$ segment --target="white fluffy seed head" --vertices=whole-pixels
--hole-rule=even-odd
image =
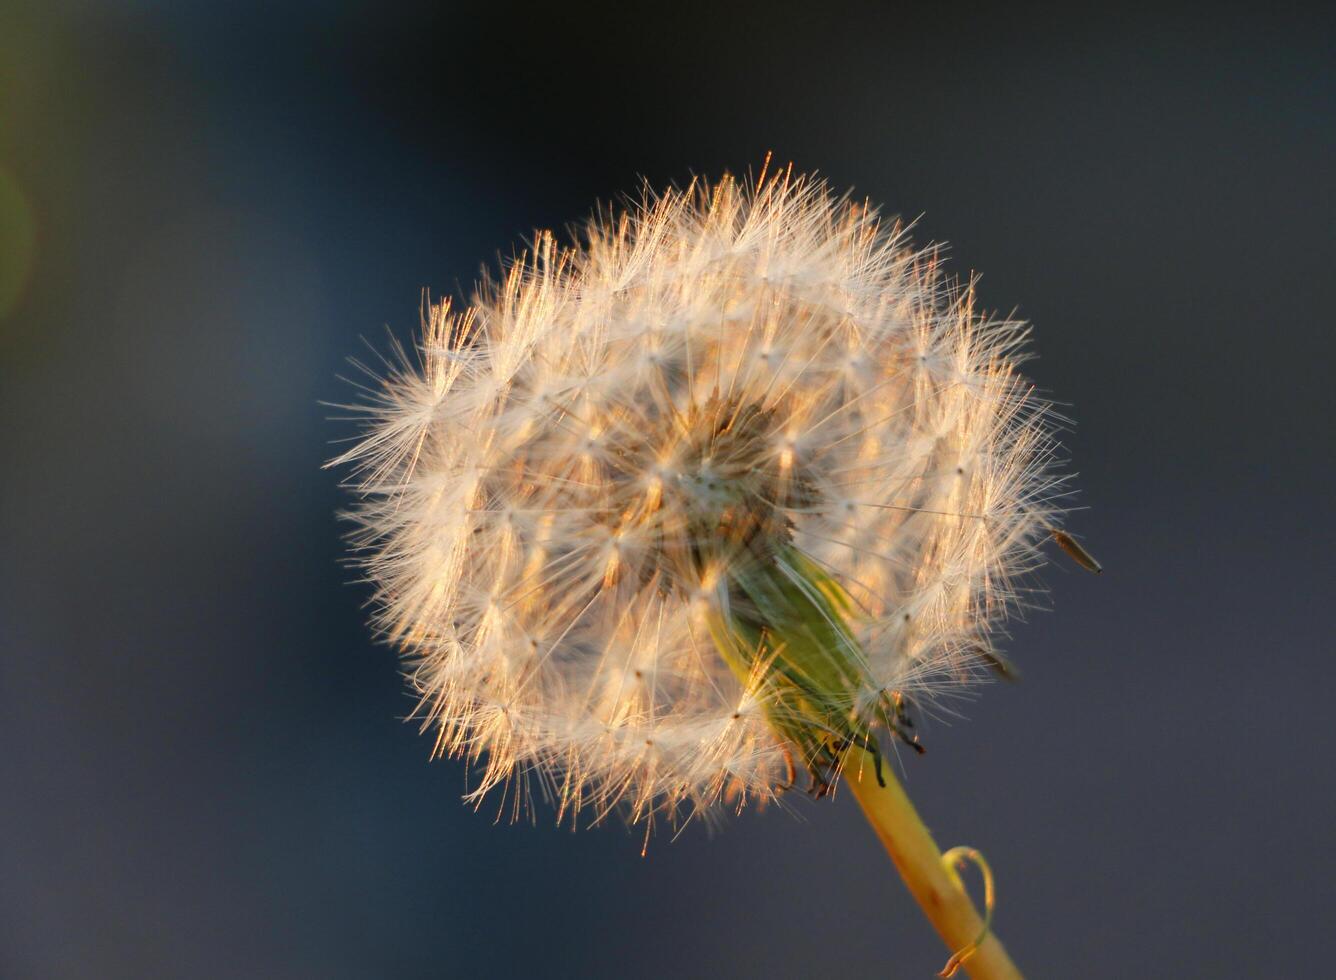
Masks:
[[[937,251],[913,249],[899,226],[884,227],[871,209],[831,195],[824,183],[785,172],[748,184],[729,179],[646,197],[627,214],[595,218],[580,246],[563,251],[546,232],[460,315],[446,301],[429,309],[417,359],[402,352],[366,405],[364,438],[334,462],[352,464],[359,496],[353,540],[376,596],[375,626],[403,650],[424,723],[436,734],[436,750],[482,763],[476,794],[536,776],[563,813],[602,816],[624,801],[632,820],[699,810],[721,800],[769,799],[784,781],[792,752],[769,718],[763,663],[745,677],[723,663],[707,629],[711,615],[728,617],[733,566],[789,547],[840,584],[852,603],[848,626],[863,653],[852,710],[904,696],[920,701],[973,678],[993,656],[991,636],[1020,597],[1017,578],[1038,563],[1037,543],[1055,516],[1050,411],[1016,370],[1025,326],[976,313],[973,293],[942,276]]]

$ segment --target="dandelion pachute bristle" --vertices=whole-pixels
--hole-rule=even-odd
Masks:
[[[797,760],[819,781],[830,779],[846,744],[876,753],[879,733],[907,736],[907,707],[960,687],[1000,662],[993,634],[1028,593],[1020,585],[1057,517],[1052,414],[1018,371],[1025,325],[977,312],[974,291],[944,277],[936,249],[914,249],[900,225],[883,225],[871,208],[832,195],[823,183],[782,170],[752,185],[731,179],[650,195],[628,213],[594,218],[577,247],[563,249],[545,232],[461,312],[442,302],[428,311],[416,357],[397,348],[362,407],[365,437],[334,462],[350,466],[358,496],[352,541],[376,597],[375,626],[403,651],[419,714],[439,751],[479,763],[475,795],[509,784],[520,794],[536,785],[564,813],[602,818],[623,802],[633,820],[773,797]]]

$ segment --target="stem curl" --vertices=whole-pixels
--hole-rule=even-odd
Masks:
[[[963,845],[949,849],[941,858],[949,874],[960,883],[957,871],[964,862],[972,862],[979,868],[984,880],[985,896],[985,911],[982,929],[976,939],[952,954],[938,976],[946,980],[954,976],[965,961],[974,954],[989,934],[995,903],[995,885],[991,870],[983,856],[978,850]]]

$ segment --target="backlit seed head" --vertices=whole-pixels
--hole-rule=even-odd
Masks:
[[[783,172],[749,185],[731,179],[650,195],[624,215],[596,218],[578,246],[563,251],[545,232],[460,314],[447,301],[429,309],[416,359],[402,352],[363,410],[367,428],[360,442],[333,462],[352,465],[359,497],[353,541],[376,595],[375,626],[403,650],[423,724],[435,734],[437,750],[481,763],[477,796],[512,780],[521,799],[533,776],[564,814],[586,809],[600,817],[624,801],[633,820],[774,794],[800,745],[772,679],[778,626],[757,582],[831,583],[812,610],[837,610],[850,653],[831,695],[854,732],[897,724],[905,703],[923,703],[997,662],[991,636],[1021,595],[1016,578],[1038,563],[1037,543],[1054,521],[1053,441],[1047,407],[1016,370],[1025,326],[977,313],[973,291],[943,277],[935,250],[913,249],[899,225],[883,226],[869,208],[832,196],[823,183]],[[760,637],[755,654],[729,665],[716,632],[720,623],[740,636]]]

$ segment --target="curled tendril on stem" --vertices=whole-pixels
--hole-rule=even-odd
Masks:
[[[985,906],[982,930],[974,940],[951,955],[938,976],[945,980],[954,976],[962,965],[979,949],[989,935],[995,904],[995,884],[991,870],[982,854],[976,849],[965,846],[956,846],[945,852],[942,857],[942,861],[950,876],[963,891],[964,887],[957,870],[969,861],[979,868],[984,881],[985,895]]]

